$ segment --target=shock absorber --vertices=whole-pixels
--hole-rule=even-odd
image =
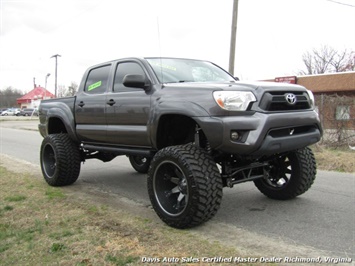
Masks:
[[[195,130],[194,142],[197,147],[200,147],[204,149],[207,153],[211,154],[211,149],[212,151],[210,144],[207,139],[202,130],[198,125],[196,125]]]

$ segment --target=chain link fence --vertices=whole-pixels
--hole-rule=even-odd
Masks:
[[[348,96],[335,94],[331,95],[326,94],[316,95],[316,100],[317,110],[319,114],[324,131],[324,135],[322,139],[320,144],[330,147],[338,148],[343,147],[347,147],[355,149],[355,97]]]

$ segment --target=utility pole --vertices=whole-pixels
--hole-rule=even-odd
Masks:
[[[54,56],[55,60],[55,97],[57,97],[57,58],[62,56],[58,54],[55,55],[54,55],[50,58],[53,58]]]
[[[229,63],[229,73],[234,76],[234,72],[235,54],[236,40],[237,26],[238,8],[238,4],[239,0],[234,0],[233,5],[232,21],[231,32],[230,50]]]

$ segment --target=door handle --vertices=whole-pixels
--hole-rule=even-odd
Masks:
[[[106,102],[106,103],[111,106],[115,104],[116,102],[112,99],[111,99]]]
[[[80,101],[78,105],[79,107],[83,107],[85,105],[83,101]]]

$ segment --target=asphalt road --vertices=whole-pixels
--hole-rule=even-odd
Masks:
[[[226,233],[226,238],[238,239],[238,235],[228,235],[228,228],[236,228],[271,239],[295,245],[307,246],[330,256],[343,258],[348,257],[355,259],[355,174],[322,171],[318,171],[316,181],[310,190],[303,195],[293,200],[287,201],[277,201],[266,198],[254,187],[253,183],[246,183],[238,185],[231,189],[225,188],[222,206],[214,219],[208,222],[212,227],[225,227]],[[146,189],[146,182],[145,175],[136,173],[131,167],[127,158],[123,155],[108,163],[103,163],[97,160],[89,160],[84,164],[78,181],[97,185],[100,190],[117,194],[147,206],[150,204]],[[42,138],[36,130],[36,122],[25,121],[12,122],[0,121],[0,153],[6,154],[15,158],[27,161],[39,166],[39,150]]]

